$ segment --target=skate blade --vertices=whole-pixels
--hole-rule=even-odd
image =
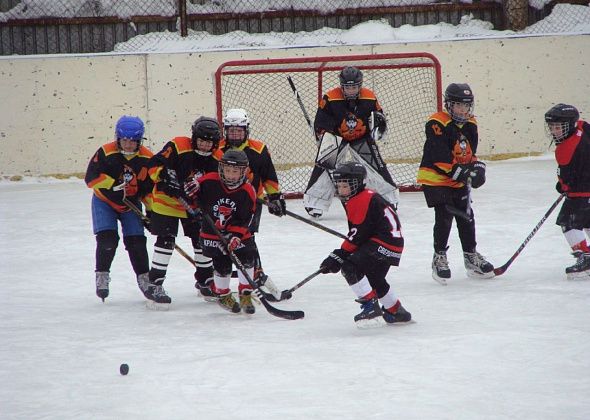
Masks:
[[[585,280],[590,279],[590,271],[584,271],[586,272],[568,273],[567,276],[567,280]]]
[[[447,284],[447,279],[440,277],[433,273],[432,278],[438,283],[444,286],[448,285]]]
[[[386,323],[382,316],[380,316],[375,318],[369,319],[364,319],[357,321],[355,321],[356,327],[363,330],[366,329],[371,329],[383,327]]]
[[[200,290],[197,290],[197,296],[202,298],[207,302],[217,302],[218,300],[218,298],[214,296],[206,296],[201,293]]]
[[[490,272],[486,273],[482,273],[472,270],[467,270],[467,275],[469,278],[476,279],[490,279],[496,276],[493,270]]]
[[[396,327],[403,326],[411,324],[415,324],[417,322],[413,319],[410,320],[405,322],[402,322],[386,323],[387,326]]]
[[[170,306],[170,304],[166,303],[158,303],[151,300],[147,300],[146,303],[146,307],[151,310],[158,311],[168,311]]]

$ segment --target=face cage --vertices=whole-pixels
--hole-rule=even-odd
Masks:
[[[363,182],[357,178],[341,178],[339,179],[334,179],[334,186],[336,191],[335,194],[341,201],[345,202],[358,193],[363,185]],[[347,183],[350,189],[350,194],[344,196],[344,195],[339,194],[338,189],[338,183]]]
[[[359,96],[362,85],[362,82],[356,82],[358,83],[350,84],[341,84],[341,88],[345,99],[350,100],[356,100]],[[357,87],[357,89],[356,94],[352,95],[348,94],[347,96],[346,92],[345,87]]]
[[[221,162],[220,161],[218,171],[219,175],[222,181],[227,188],[231,190],[235,189],[242,185],[245,181],[246,177],[246,173],[248,166],[229,164]],[[225,175],[225,167],[235,167],[241,169],[241,174],[239,179],[235,181],[227,179]]]
[[[553,142],[553,140],[556,144],[560,144],[565,138],[569,137],[570,127],[570,122],[546,122],[545,127],[545,132],[547,137]],[[561,134],[557,136],[552,133],[550,126],[558,126],[561,131]]]
[[[117,138],[117,147],[120,153],[127,156],[137,154],[143,142],[143,139],[136,140],[134,139],[128,139],[135,141],[137,145],[135,150],[130,152],[124,151],[122,147],[120,142],[123,138]]]
[[[249,127],[246,125],[226,125],[224,126],[225,136],[227,143],[234,147],[238,147],[244,143],[248,138],[249,134]],[[230,139],[229,132],[229,128],[231,128],[232,127],[236,127],[243,128],[244,130],[244,134],[242,138],[243,139]]]
[[[451,116],[453,120],[458,123],[466,123],[469,119],[473,117],[474,113],[474,102],[469,103],[467,102],[462,102],[447,100],[449,101],[445,101],[445,107],[447,111]],[[459,116],[453,112],[453,105],[456,104],[466,104],[466,103],[470,105],[466,117]]]

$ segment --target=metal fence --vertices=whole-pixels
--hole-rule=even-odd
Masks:
[[[323,28],[348,29],[360,23],[371,20],[384,19],[393,27],[409,24],[415,26],[444,22],[457,25],[463,15],[471,15],[476,19],[491,22],[496,29],[506,29],[507,25],[520,29],[543,18],[551,11],[552,5],[540,10],[529,8],[526,0],[504,0],[503,5],[492,1],[475,1],[471,3],[434,3],[438,0],[363,0],[363,7],[350,8],[345,0],[139,0],[0,0],[0,54],[84,53],[114,51],[117,44],[126,43],[117,51],[136,51],[141,45],[132,40],[139,35],[149,34],[163,41],[189,36],[193,37],[224,34],[236,31],[251,33],[279,32],[284,33],[310,32]],[[584,0],[569,0],[583,4]]]

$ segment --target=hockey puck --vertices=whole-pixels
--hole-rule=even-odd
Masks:
[[[292,293],[288,290],[283,290],[281,294],[281,300],[286,300],[291,299],[292,295]]]
[[[127,375],[129,371],[129,366],[126,364],[121,364],[119,370],[121,375]]]

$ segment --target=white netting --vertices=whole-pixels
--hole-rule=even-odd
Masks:
[[[441,108],[440,65],[434,56],[424,53],[386,54],[362,56],[319,57],[295,59],[231,62],[222,64],[216,74],[217,110],[220,119],[229,108],[243,108],[247,110],[251,119],[251,136],[265,142],[271,151],[283,192],[302,193],[305,189],[312,170],[317,149],[314,138],[286,77],[291,76],[312,122],[323,92],[339,85],[338,74],[343,67],[353,65],[361,69],[364,75],[363,86],[374,91],[387,116],[389,129],[385,137],[378,145],[391,173],[399,184],[406,187],[413,187],[424,144],[424,124],[430,115]]]

